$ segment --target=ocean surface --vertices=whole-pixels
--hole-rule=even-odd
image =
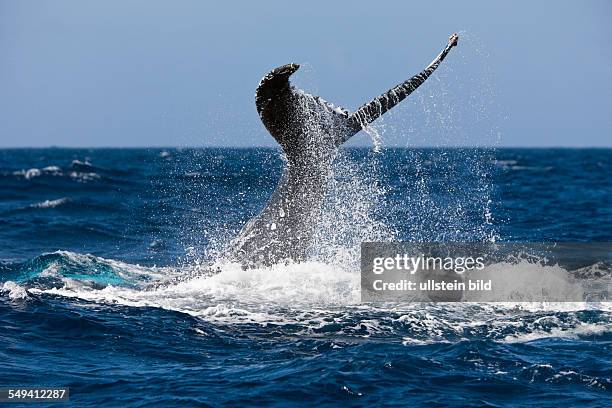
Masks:
[[[223,249],[245,221],[263,208],[281,173],[284,162],[276,149],[0,149],[0,387],[69,386],[71,402],[54,406],[102,407],[255,406],[561,406],[602,407],[612,405],[612,309],[609,303],[510,304],[408,303],[361,304],[359,289],[359,243],[363,241],[612,242],[612,149],[380,149],[345,149],[339,157],[309,262],[247,271],[223,261]],[[547,270],[537,264],[507,265],[509,274],[515,268],[528,268],[545,276]]]

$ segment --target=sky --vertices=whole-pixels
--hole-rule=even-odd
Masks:
[[[350,111],[423,69],[445,45],[451,32],[460,32],[459,46],[453,49],[438,71],[419,90],[381,120],[369,134],[362,132],[350,143],[367,146],[379,139],[384,146],[438,146],[455,145],[612,147],[612,27],[612,3],[605,1],[450,1],[446,2],[378,1],[160,1],[0,0],[0,147],[272,146],[276,145],[259,120],[254,103],[254,91],[261,77],[274,67],[294,61],[303,65],[292,78],[294,84]]]

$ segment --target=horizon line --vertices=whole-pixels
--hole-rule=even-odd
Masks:
[[[53,149],[73,149],[71,150],[86,149],[90,150],[97,149],[107,149],[111,150],[128,149],[214,149],[277,149],[281,150],[281,146],[261,145],[244,146],[236,145],[207,145],[203,146],[193,145],[181,145],[177,146],[165,145],[154,145],[148,146],[144,145],[138,146],[73,146],[50,145],[46,146],[0,146],[0,150]],[[477,148],[486,149],[612,149],[612,146],[600,146],[596,145],[580,146],[554,145],[538,145],[534,146],[516,145],[486,146],[488,145],[453,145],[445,146],[423,145],[417,145],[413,146],[381,146],[381,149],[479,149]],[[364,145],[360,146],[346,146],[343,148],[354,149],[373,149],[373,146]]]

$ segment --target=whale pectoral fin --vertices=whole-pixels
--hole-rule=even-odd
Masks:
[[[454,34],[450,36],[448,44],[444,49],[422,72],[399,84],[361,107],[347,118],[346,132],[340,135],[337,141],[339,145],[345,142],[361,130],[395,106],[418,88],[437,68],[449,52],[451,48],[457,45],[458,39],[458,35]]]

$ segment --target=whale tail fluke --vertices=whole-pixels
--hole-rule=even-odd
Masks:
[[[290,158],[313,149],[309,134],[318,134],[318,141],[327,145],[338,147],[378,118],[391,109],[413,92],[430,77],[447,55],[452,47],[457,45],[459,35],[453,34],[440,54],[420,73],[401,83],[357,109],[354,113],[350,113],[345,109],[335,106],[319,97],[294,88],[289,81],[290,76],[298,70],[300,66],[294,63],[288,64],[275,68],[262,78],[256,92],[256,106],[263,123]],[[320,135],[328,135],[322,139]]]

